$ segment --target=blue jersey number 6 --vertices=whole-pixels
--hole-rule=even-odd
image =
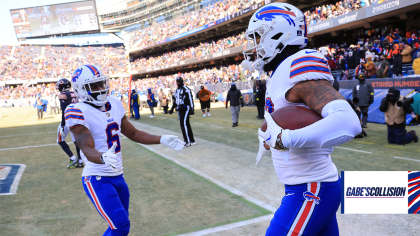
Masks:
[[[116,122],[109,124],[108,123],[107,129],[106,127],[107,141],[108,148],[111,148],[114,142],[117,142],[117,146],[115,149],[115,153],[117,153],[121,151],[121,148],[119,136],[118,134],[114,134],[113,136],[112,131],[114,130],[117,132],[119,130],[119,126]]]

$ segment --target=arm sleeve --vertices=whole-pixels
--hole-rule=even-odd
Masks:
[[[388,109],[388,102],[389,102],[387,98],[385,97],[384,97],[381,102],[380,107],[379,105],[379,110],[382,112],[386,112]]]
[[[295,130],[283,130],[281,137],[281,139],[285,147],[290,148],[326,148],[340,145],[352,140],[357,135],[361,133],[361,126],[358,118],[356,114],[349,104],[344,100],[334,100],[324,106],[322,113],[323,119],[307,127]]]
[[[226,99],[226,106],[228,106],[228,103],[230,99],[230,92],[228,91]]]
[[[172,96],[172,105],[171,110],[173,111],[177,105],[176,103],[176,99],[175,96]]]
[[[240,95],[239,99],[240,97],[240,102],[243,107],[244,105],[244,100],[242,95],[240,91],[239,92],[239,97]]]

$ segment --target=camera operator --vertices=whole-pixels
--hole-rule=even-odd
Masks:
[[[185,144],[184,143],[184,148],[196,144],[192,131],[189,120],[189,115],[194,115],[194,105],[193,96],[190,89],[186,86],[184,86],[183,79],[182,77],[176,77],[177,88],[173,96],[174,98],[171,109],[168,114],[172,114],[174,109],[179,112],[179,116],[180,124]]]
[[[363,116],[362,121],[362,126],[363,128],[367,128],[367,122],[369,106],[374,102],[374,92],[373,88],[371,84],[366,82],[365,75],[361,73],[358,77],[359,83],[354,86],[352,96],[354,104],[359,107],[361,112]],[[354,101],[356,97],[358,102]]]
[[[400,95],[400,91],[391,86],[386,97],[382,100],[380,105],[379,110],[385,113],[385,120],[387,124],[388,130],[388,143],[395,143],[401,145],[409,143],[413,141],[417,143],[418,142],[418,138],[414,130],[407,132],[405,128],[406,124],[406,114],[409,114],[413,112],[410,101],[404,99]],[[400,105],[401,107],[397,106]]]

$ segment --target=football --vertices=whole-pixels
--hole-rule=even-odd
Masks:
[[[307,108],[299,106],[289,106],[277,110],[271,113],[272,118],[278,125],[284,129],[288,129],[293,130],[303,128],[312,124],[322,119],[320,115],[313,111]],[[265,132],[267,128],[267,124],[265,119],[261,126],[261,130]]]

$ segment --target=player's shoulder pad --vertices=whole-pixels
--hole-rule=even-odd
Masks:
[[[67,99],[67,95],[62,93],[61,92],[58,96],[58,99],[63,100],[63,99]]]

